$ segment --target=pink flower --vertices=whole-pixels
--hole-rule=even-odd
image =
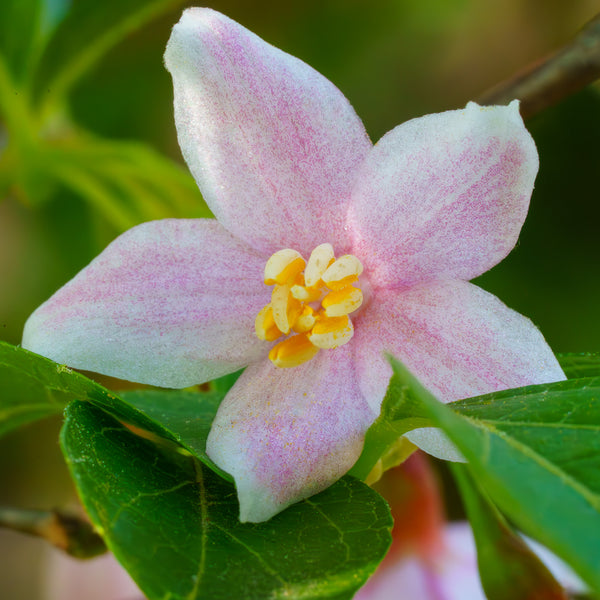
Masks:
[[[374,486],[389,503],[394,520],[390,550],[374,574],[355,596],[354,600],[475,600],[486,600],[478,569],[477,553],[472,530],[468,522],[446,522],[441,494],[436,477],[424,455],[417,451],[401,466],[388,470]],[[584,593],[588,588],[569,567],[546,548],[528,538],[522,537],[525,542],[543,563],[554,578],[540,578],[540,572],[531,573],[532,583],[536,585],[539,598],[562,598],[558,584],[572,593]],[[515,546],[513,556],[506,559],[514,559],[518,550]]]
[[[465,109],[421,117],[395,128],[373,146],[352,107],[338,89],[303,62],[276,49],[230,19],[210,9],[188,9],[174,29],[164,58],[174,80],[176,125],[183,154],[217,220],[166,220],[147,223],[126,232],[31,316],[24,331],[23,346],[71,366],[159,386],[186,387],[248,367],[221,404],[208,441],[207,454],[236,480],[243,521],[263,521],[292,503],[328,487],[351,467],[361,452],[365,431],[377,416],[391,372],[382,352],[391,351],[444,402],[495,390],[562,379],[562,372],[538,329],[493,296],[466,282],[493,267],[512,250],[526,215],[538,163],[536,149],[520,118],[517,106],[483,108],[471,103]],[[411,440],[438,456],[453,457],[452,448],[432,429],[411,433]],[[267,260],[268,282],[281,278],[273,290],[262,281]],[[297,334],[280,343],[293,325]],[[334,251],[339,260],[326,272]]]
[[[44,570],[42,600],[144,600],[144,596],[125,570],[110,553],[87,560],[78,560],[52,547],[48,547],[44,563]]]
[[[478,569],[476,548],[471,527],[467,522],[447,523],[440,535],[441,548],[439,553],[434,556],[424,557],[417,554],[407,554],[395,563],[377,572],[355,596],[353,600],[455,600],[486,600],[486,596],[482,588]],[[571,593],[586,593],[587,587],[570,568],[547,549],[525,537],[525,541],[537,555],[559,584]]]

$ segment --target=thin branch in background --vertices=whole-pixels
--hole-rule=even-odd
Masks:
[[[93,529],[92,525],[83,519],[54,510],[50,511],[17,509],[5,507],[0,507],[0,527],[6,528],[40,537],[76,558],[90,558],[106,552],[106,547],[102,539]]]
[[[478,102],[483,105],[505,105],[515,98],[521,101],[520,110],[524,119],[528,119],[588,85],[600,77],[600,14],[590,20],[572,41],[550,56],[536,63],[514,77],[495,86],[479,97]]]

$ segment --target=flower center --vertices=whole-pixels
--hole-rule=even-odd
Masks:
[[[266,263],[264,279],[265,284],[274,286],[270,303],[259,312],[255,321],[256,336],[265,341],[273,341],[283,336],[290,336],[273,346],[268,357],[276,366],[285,368],[298,366],[314,357],[320,349],[332,349],[347,343],[353,336],[353,326],[348,315],[359,308],[363,301],[362,291],[354,286],[363,270],[361,262],[354,255],[344,255],[336,259],[331,244],[326,243],[315,247],[307,263],[298,251],[290,249],[283,249],[273,254]]]

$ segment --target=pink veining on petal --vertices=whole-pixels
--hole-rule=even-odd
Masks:
[[[265,258],[234,238],[214,220],[180,220],[174,219],[146,223],[130,230],[118,238],[96,259],[32,314],[26,325],[23,340],[24,347],[69,365],[135,381],[170,387],[185,387],[234,371],[264,356],[269,349],[254,334],[254,318],[259,309],[269,301],[269,292],[261,282]]]
[[[326,240],[345,252],[349,247],[344,222],[353,182],[371,144],[360,120],[341,92],[330,82],[306,64],[272,46],[230,19],[209,9],[188,9],[174,28],[165,56],[166,65],[173,77],[175,96],[175,115],[182,152],[207,202],[220,222],[234,234],[254,247],[268,253],[290,246],[305,254]]]
[[[240,504],[240,520],[257,521],[266,519],[291,504],[324,489],[338,479],[354,464],[362,449],[364,433],[376,416],[368,407],[361,395],[357,384],[351,350],[344,345],[334,352],[322,351],[312,360],[292,369],[279,369],[267,360],[251,365],[240,378],[221,404],[207,443],[207,452],[212,459],[235,478]]]
[[[391,373],[382,351],[391,351],[444,402],[517,385],[562,379],[562,373],[539,331],[530,323],[478,288],[452,278],[471,279],[500,261],[513,248],[526,213],[538,165],[536,149],[519,116],[518,106],[481,108],[471,104],[465,109],[416,119],[391,131],[373,148],[355,111],[337,88],[305,63],[271,46],[241,26],[212,9],[186,9],[169,40],[164,62],[173,77],[178,138],[185,158],[205,198],[220,222],[169,220],[145,224],[127,232],[29,318],[24,335],[24,346],[69,365],[170,388],[193,385],[250,365],[223,401],[208,439],[209,456],[236,479],[242,520],[260,521],[333,483],[350,468],[362,450],[364,433],[376,417]],[[269,300],[269,290],[261,281],[266,258],[277,250],[290,247],[307,255],[325,241],[334,245],[337,255],[352,251],[364,264],[367,300],[353,319],[355,334],[349,345],[321,352],[311,361],[291,369],[278,369],[265,358],[270,346],[254,335],[254,317]]]
[[[391,352],[408,367],[415,376],[442,401],[446,402],[503,389],[525,385],[562,380],[565,376],[542,335],[528,319],[508,308],[494,296],[467,282],[447,280],[420,284],[401,292],[390,290],[377,290],[367,310],[360,314],[355,323],[355,347],[358,374],[362,392],[375,410],[382,400],[392,371],[383,354],[384,351]]]
[[[438,277],[470,279],[486,271],[503,258],[513,248],[526,215],[538,163],[535,147],[518,114],[518,106],[514,104],[509,107],[481,108],[471,104],[464,110],[431,115],[410,121],[389,132],[376,145],[363,166],[354,190],[349,222],[355,235],[354,252],[362,259],[375,287],[402,287],[424,280]]]

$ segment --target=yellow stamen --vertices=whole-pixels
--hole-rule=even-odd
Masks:
[[[357,280],[363,270],[361,262],[354,255],[344,255],[331,264],[323,274],[321,278],[328,288],[334,290],[340,289]]]
[[[333,349],[348,342],[352,337],[354,332],[352,323],[347,315],[339,317],[322,317],[318,319],[312,330],[308,335],[308,338],[312,344],[324,349]]]
[[[273,341],[282,335],[282,333],[275,323],[271,304],[268,304],[259,312],[255,320],[255,329],[257,337],[262,340],[269,341]]]
[[[345,255],[336,260],[331,244],[325,243],[314,249],[307,263],[297,251],[290,249],[280,250],[270,257],[265,267],[265,283],[274,286],[271,296],[271,302],[260,311],[255,320],[256,335],[262,340],[273,341],[282,336],[288,336],[292,330],[297,334],[281,341],[272,348],[268,356],[275,365],[284,368],[297,366],[313,358],[320,349],[333,349],[347,343],[355,331],[348,315],[359,308],[364,300],[362,290],[350,284],[357,281],[364,267],[355,256]]]
[[[352,286],[347,286],[343,288],[329,293],[322,299],[322,306],[325,310],[326,317],[339,317],[350,313],[356,310],[361,306],[363,299],[363,295],[361,290]]]
[[[281,332],[287,335],[302,310],[302,303],[294,298],[290,293],[291,285],[287,284],[283,285],[275,285],[272,293],[271,302],[274,322]]]
[[[269,359],[277,366],[283,368],[288,368],[297,366],[309,360],[315,356],[319,349],[308,340],[306,334],[300,334],[288,338],[279,343],[272,348],[269,354]]]
[[[328,268],[335,260],[333,247],[329,243],[325,243],[318,246],[313,250],[306,266],[305,273],[305,280],[306,286],[311,287],[317,286],[322,276]]]
[[[298,317],[293,325],[293,330],[298,333],[304,333],[310,331],[314,327],[316,320],[315,314],[313,309],[310,306],[306,305],[303,308],[302,313]]]
[[[279,284],[281,285],[286,283],[291,279],[295,279],[302,271],[305,267],[305,261],[299,252],[291,249],[284,249],[275,253],[270,257],[265,266],[264,277],[264,281],[266,285]]]
[[[293,297],[300,301],[308,303],[318,301],[322,295],[322,291],[318,288],[308,288],[302,285],[293,285],[291,288],[291,293]]]

